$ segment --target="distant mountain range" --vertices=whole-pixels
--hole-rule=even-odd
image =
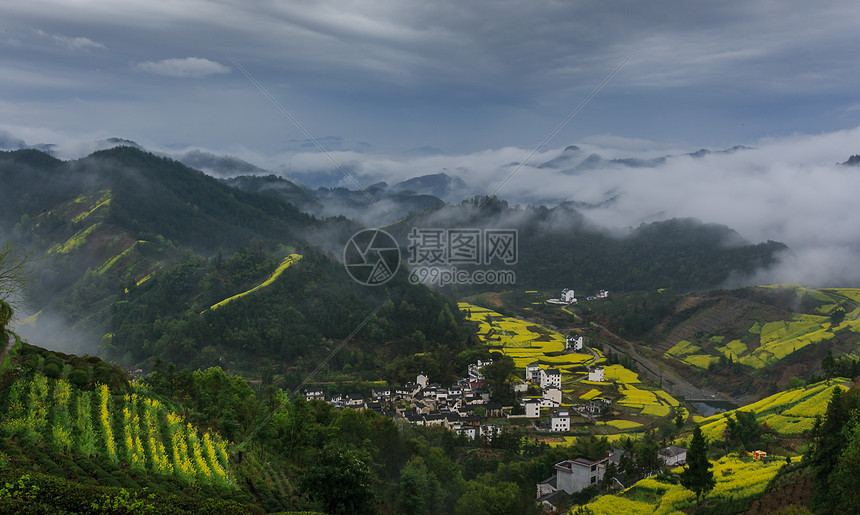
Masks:
[[[558,170],[562,173],[570,175],[581,173],[589,170],[612,167],[645,168],[655,167],[664,164],[670,159],[679,156],[667,155],[648,159],[634,158],[605,158],[599,154],[593,153],[586,155],[578,146],[572,145],[565,148],[560,155],[537,165],[536,168]],[[750,147],[740,146],[735,146],[728,149],[713,151],[706,149],[701,149],[697,151],[680,155],[695,158],[701,158],[711,154],[728,154],[751,149]]]

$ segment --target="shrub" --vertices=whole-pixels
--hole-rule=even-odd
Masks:
[[[51,362],[46,364],[43,369],[44,374],[48,377],[53,379],[57,379],[60,377],[62,369],[55,364],[56,363]]]
[[[81,388],[85,386],[89,383],[89,375],[86,370],[79,368],[74,368],[68,377],[69,382],[78,387]]]

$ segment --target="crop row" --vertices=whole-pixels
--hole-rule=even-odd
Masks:
[[[37,373],[32,380],[19,379],[10,385],[5,411],[0,412],[0,432],[9,437],[16,437],[32,447],[50,446],[61,452],[75,452],[85,457],[100,456],[115,464],[122,462],[134,471],[174,477],[187,484],[204,483],[228,487],[233,484],[229,471],[228,444],[216,434],[207,432],[202,433],[156,401],[137,393],[114,396],[106,385],[98,384],[94,392],[84,391],[74,388],[65,380],[51,380]]]
[[[754,413],[759,423],[767,423],[769,427],[777,433],[785,436],[802,434],[812,428],[816,416],[823,415],[832,396],[833,389],[838,388],[845,389],[842,385],[829,382],[821,382],[806,387],[794,389],[779,393],[743,407],[742,411]],[[722,440],[726,425],[724,414],[718,414],[701,421],[703,434],[711,441]]]

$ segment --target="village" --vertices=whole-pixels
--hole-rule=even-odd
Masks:
[[[423,373],[417,375],[415,381],[399,386],[372,389],[369,397],[358,394],[338,394],[326,399],[323,388],[309,388],[303,391],[305,399],[328,402],[338,408],[374,411],[402,423],[423,426],[439,426],[468,439],[480,439],[489,443],[501,432],[505,420],[514,424],[518,419],[530,421],[529,431],[536,435],[569,435],[575,421],[594,423],[611,415],[612,400],[601,396],[578,403],[563,404],[562,370],[533,360],[524,367],[524,376],[512,385],[520,400],[518,406],[505,406],[492,400],[482,372],[493,360],[478,361],[468,365],[467,374],[454,384],[447,386],[433,382]],[[549,512],[560,508],[571,495],[593,485],[601,485],[610,463],[617,471],[624,451],[613,447],[605,456],[595,457],[574,456],[555,465],[555,474],[536,485],[536,500]],[[569,334],[563,338],[565,353],[591,352],[596,359],[579,379],[595,384],[615,384],[604,375],[605,367],[597,363],[599,354],[585,347],[583,335]],[[687,449],[669,445],[658,452],[664,466],[671,467],[685,464]],[[578,302],[573,290],[564,288],[559,297],[545,300],[548,304],[569,305]],[[610,293],[601,289],[595,296],[587,296],[587,300],[606,299]],[[610,475],[611,486],[623,487],[614,473]]]
[[[535,420],[533,427],[537,431],[567,434],[571,429],[571,418],[579,417],[592,421],[608,413],[611,402],[607,399],[599,399],[583,404],[574,404],[568,408],[561,405],[561,374],[558,369],[542,367],[535,362],[526,367],[525,380],[515,385],[515,392],[524,393],[531,387],[540,388],[541,397],[524,397],[520,406],[525,414],[513,415],[513,406],[505,406],[491,401],[481,370],[493,361],[479,361],[468,366],[468,375],[453,385],[447,387],[431,382],[425,374],[419,374],[414,381],[401,386],[372,389],[370,399],[358,394],[337,395],[326,400],[336,407],[358,410],[372,410],[401,422],[424,426],[439,426],[470,439],[482,439],[489,442],[501,431],[501,426],[486,419],[522,418]],[[598,458],[577,456],[555,464],[555,474],[536,485],[536,501],[548,511],[554,511],[565,504],[568,496],[591,486],[602,484],[608,467],[612,464],[618,470],[624,451],[613,447],[605,457]],[[660,450],[658,454],[666,467],[685,465],[687,449],[671,445]],[[303,393],[306,400],[325,401],[323,388],[308,388]],[[588,381],[604,382],[604,366],[597,366],[588,371]],[[568,337],[570,349],[581,350],[582,337]],[[549,411],[549,423],[539,423],[542,409]],[[610,480],[624,487],[613,474]]]

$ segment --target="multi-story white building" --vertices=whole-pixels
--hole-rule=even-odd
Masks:
[[[559,300],[565,303],[573,303],[577,302],[575,295],[574,290],[566,288],[562,290]]]
[[[561,374],[560,370],[556,368],[550,369],[541,369],[540,374],[540,385],[541,389],[545,389],[551,386],[555,386],[561,389]]]
[[[537,361],[536,361],[526,366],[525,373],[525,377],[526,381],[533,383],[540,383],[541,371],[540,366]]]
[[[543,408],[555,408],[561,406],[562,396],[562,390],[556,386],[550,386],[542,391],[542,397],[540,405]]]
[[[556,473],[556,489],[565,491],[569,494],[578,492],[588,487],[599,483],[603,478],[607,458],[603,458],[599,460],[594,460],[581,457],[560,462],[555,465]]]
[[[550,416],[550,430],[554,432],[570,432],[570,411],[566,409],[560,409]]]

